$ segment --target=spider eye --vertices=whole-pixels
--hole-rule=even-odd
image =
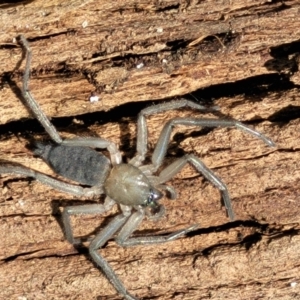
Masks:
[[[163,195],[159,190],[152,188],[151,187],[149,195],[146,201],[145,200],[145,205],[148,206],[157,206],[156,200],[157,201],[161,198],[162,198]]]

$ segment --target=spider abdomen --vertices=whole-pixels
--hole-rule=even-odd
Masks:
[[[64,177],[85,185],[92,186],[99,185],[103,183],[110,169],[110,162],[104,155],[88,147],[59,145],[51,144],[46,144],[38,142],[34,153],[42,157],[53,170],[58,174]]]

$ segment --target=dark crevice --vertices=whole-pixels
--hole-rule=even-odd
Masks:
[[[291,89],[295,87],[294,83],[290,81],[288,76],[283,75],[279,74],[266,74],[257,76],[239,80],[238,81],[220,84],[201,89],[192,93],[199,99],[215,100],[219,98],[226,97],[234,97],[238,95],[242,95],[246,98],[244,99],[255,102],[258,102],[265,96],[269,93],[276,92],[282,92]],[[261,96],[259,97],[253,97],[255,96]]]
[[[270,55],[274,57],[275,58],[288,57],[288,56],[293,54],[300,53],[300,40],[296,41],[295,41],[277,46],[270,47]]]
[[[24,260],[30,260],[38,257],[30,258],[32,257],[28,257],[28,259],[26,256],[41,252],[48,249],[37,249],[39,250],[25,252],[19,253],[15,255],[13,255],[1,260],[1,261],[5,263],[13,261],[16,259],[20,259],[21,258]],[[73,247],[75,248],[77,252],[73,253],[68,253],[68,256],[77,256],[79,252],[79,254],[86,254],[87,258],[89,258],[88,253],[88,249],[84,248],[81,248],[77,249],[77,247]],[[64,254],[60,255],[58,254],[46,255],[42,254],[44,255],[38,256],[39,259],[55,257],[63,257],[67,256]],[[25,256],[25,258],[22,257]]]
[[[261,16],[263,15],[266,16],[274,14],[276,14],[281,11],[285,10],[291,7],[291,6],[285,4],[283,0],[275,0],[271,1],[267,1],[262,4],[255,4],[254,2],[252,6],[247,8],[247,10],[243,7],[238,8],[234,10],[235,14],[239,12],[238,16],[236,17],[243,17],[241,18],[249,17],[249,16],[253,17],[253,15],[257,14]],[[282,5],[277,5],[277,3],[279,3]]]
[[[4,180],[3,183],[2,187],[6,187],[10,185],[8,184],[19,182],[28,182],[29,185],[33,180],[32,178],[14,178],[12,179]],[[0,159],[0,162],[3,163],[12,163],[9,161],[5,161],[7,160]]]
[[[270,47],[270,55],[274,58],[267,61],[264,65],[268,70],[275,71],[281,73],[292,74],[299,71],[300,55],[300,40],[299,40],[288,43],[279,45],[279,46]]]
[[[234,33],[230,30],[227,32],[221,33],[203,38],[200,42],[190,47],[189,44],[193,42],[191,39],[165,40],[166,46],[162,51],[142,54],[137,54],[132,51],[132,53],[128,53],[129,49],[134,49],[135,46],[139,46],[145,48],[145,49],[153,44],[152,40],[147,40],[134,44],[128,45],[127,54],[119,55],[113,57],[108,60],[104,58],[107,54],[106,50],[100,51],[92,55],[92,59],[100,58],[100,61],[96,61],[91,64],[96,65],[102,62],[101,59],[105,60],[105,64],[108,64],[109,67],[124,67],[128,70],[136,67],[139,62],[143,62],[147,66],[152,65],[161,66],[161,55],[165,53],[167,56],[169,61],[172,62],[180,61],[180,57],[191,51],[203,54],[204,53],[219,53],[220,50],[230,45],[234,44],[239,37],[239,33]]]
[[[292,120],[300,118],[300,106],[288,105],[288,106],[283,108],[280,110],[276,112],[268,118],[269,121],[274,122],[278,121],[286,123]]]
[[[120,124],[123,134],[120,138],[120,149],[123,151],[131,151],[135,145],[129,145],[128,143],[131,139],[128,128],[130,122],[136,122],[138,113],[144,108],[153,104],[153,101],[145,101],[125,104],[115,108],[107,112],[98,112],[81,115],[76,117],[77,120],[81,121],[78,125],[73,122],[74,117],[70,117],[52,118],[51,121],[58,130],[60,132],[77,132],[79,136],[84,135],[97,136],[97,134],[89,130],[88,127],[94,124],[100,125],[110,122],[116,122]],[[11,137],[11,135],[21,136],[27,139],[29,143],[34,142],[33,136],[36,134],[45,134],[45,130],[36,119],[27,119],[23,120],[15,121],[0,126],[0,134],[4,140]],[[273,122],[281,122],[282,126],[292,120],[300,117],[300,110],[297,106],[278,112],[270,117],[269,120]],[[205,135],[212,131],[212,128],[204,128],[187,133],[179,133],[175,134],[170,144],[168,153],[172,151],[172,142],[177,144],[189,137],[197,137]],[[250,122],[244,122],[245,124],[256,125],[260,120],[254,120]],[[215,113],[217,117],[225,118],[221,113]],[[154,103],[158,103],[161,101],[157,101]]]
[[[7,219],[9,218],[22,217],[23,220],[27,218],[30,218],[28,219],[35,217],[44,217],[44,215],[36,214],[30,214],[30,215],[23,213],[15,213],[17,214],[3,215],[2,214],[1,218],[5,218]]]
[[[233,222],[229,222],[221,225],[204,228],[200,228],[194,231],[187,233],[185,238],[195,237],[201,235],[207,235],[212,233],[223,232],[239,228],[252,228],[256,230],[253,234],[243,236],[241,233],[238,237],[238,241],[233,243],[219,243],[208,247],[199,251],[180,253],[173,253],[167,255],[169,256],[175,257],[186,256],[193,256],[194,265],[199,256],[208,256],[217,249],[231,247],[239,245],[243,246],[247,250],[262,240],[263,237],[268,237],[269,241],[287,236],[293,237],[291,236],[299,235],[300,231],[299,229],[292,228],[285,230],[280,227],[276,227],[269,224],[262,224],[255,220],[238,220]],[[39,250],[20,253],[6,258],[1,261],[5,262],[13,261],[18,258],[40,252],[46,249],[39,249]],[[82,244],[77,245],[74,246],[78,253],[68,255],[84,254],[89,260],[89,255],[88,248]],[[91,233],[85,238],[83,238],[83,242],[89,241],[89,237],[99,231],[99,229],[107,224],[100,224],[95,231]],[[44,255],[39,258],[48,257],[58,257],[62,255]],[[144,232],[139,232],[134,236],[145,235],[145,230]],[[158,259],[162,259],[161,255]],[[153,232],[155,236],[155,230]],[[149,234],[148,230],[146,234]]]
[[[165,3],[163,2],[159,2],[155,3],[155,6],[151,7],[151,9],[148,8],[143,5],[139,5],[138,2],[137,2],[130,6],[127,5],[117,9],[118,10],[112,10],[112,12],[119,12],[122,16],[125,12],[129,13],[133,13],[131,12],[138,13],[143,13],[145,12],[154,14],[155,13],[163,13],[165,14],[169,12],[174,12],[172,11],[177,10],[180,8],[180,4],[178,4],[168,5],[164,6]]]
[[[240,220],[236,220],[238,221],[229,222],[221,225],[215,226],[211,226],[207,228],[200,228],[194,231],[187,233],[186,236],[191,237],[199,235],[213,233],[218,232],[227,231],[234,228],[241,227],[246,227],[248,228],[253,227],[262,232],[266,232],[268,229],[269,225],[267,224],[262,224],[254,220],[245,220],[247,221]]]
[[[288,9],[292,7],[284,2],[284,0],[274,0],[270,1],[267,1],[263,4],[267,6],[271,6],[270,10],[266,11],[263,12],[264,15],[267,15],[271,13],[276,13],[276,14],[280,12]],[[278,6],[274,6],[278,3],[282,4]]]
[[[287,149],[280,148],[275,150],[278,152],[283,153],[293,153],[299,150],[295,149],[291,149],[289,148]]]
[[[265,2],[264,1],[264,5],[271,6],[273,6],[278,3],[282,4],[279,6],[281,7],[290,7],[292,6],[288,6],[285,2],[284,0],[274,0]]]
[[[153,40],[145,40],[136,44],[132,43],[127,45],[127,53],[123,55],[117,55],[108,59],[104,57],[107,55],[106,49],[93,53],[91,57],[88,58],[88,61],[93,59],[92,65],[97,65],[100,71],[108,67],[110,68],[115,67],[124,67],[128,70],[135,68],[138,63],[142,62],[147,66],[153,65],[156,66],[161,66],[161,58],[158,57],[165,53],[169,62],[180,62],[182,56],[193,50],[194,55],[197,53],[203,55],[203,53],[219,53],[221,49],[234,44],[239,37],[239,33],[233,33],[230,29],[229,31],[205,37],[198,43],[190,47],[189,44],[194,41],[190,39],[184,39],[169,41],[171,40],[165,40],[166,46],[162,51],[142,54],[133,53],[135,52],[129,53],[130,49],[134,49],[135,46],[139,46],[145,48],[145,49],[153,44]],[[69,77],[74,73],[79,74],[77,73],[85,71],[78,70],[79,66],[75,65],[75,70],[73,65],[68,65],[65,61],[56,65],[56,70],[52,70],[54,74],[63,74],[68,73]],[[29,38],[28,41],[31,42],[42,40],[57,36],[75,34],[77,30],[71,29],[66,31],[57,33]],[[20,47],[20,45],[8,43],[6,44],[2,44],[0,47],[5,48]],[[21,76],[20,72],[15,72],[14,76]],[[37,70],[31,70],[33,75]],[[18,70],[17,66],[14,70]],[[98,58],[99,56],[99,60],[94,60]]]
[[[227,97],[233,97],[238,95],[242,95],[249,101],[258,102],[269,93],[278,93],[278,97],[285,91],[294,88],[294,84],[285,77],[278,74],[271,74],[269,75],[263,75],[241,80],[236,82],[216,85],[198,90],[193,93],[193,97],[190,95],[184,95],[183,97],[193,100],[198,99],[201,104],[213,105],[214,101],[220,98]],[[154,100],[139,102],[127,103],[114,108],[107,112],[101,112],[88,113],[77,116],[51,118],[52,122],[57,129],[72,127],[74,117],[84,123],[83,128],[87,127],[94,124],[104,124],[110,122],[118,122],[125,118],[131,118],[136,119],[139,112],[144,108],[155,103],[168,101],[171,99]],[[45,131],[36,119],[22,119],[17,121],[13,121],[0,126],[0,135],[15,134],[19,133],[30,136],[34,133],[42,133]],[[300,107],[291,105],[282,109],[269,117],[269,121],[274,122],[286,122],[300,117]],[[22,98],[20,90],[15,84],[10,81],[10,84],[16,95],[21,100]],[[215,112],[216,116],[221,117],[225,117],[219,112]],[[248,123],[254,123],[258,121],[253,120]],[[204,130],[204,133],[208,131]]]
[[[23,256],[29,255],[40,252],[41,250],[40,248],[39,250],[26,252],[18,253],[18,254],[7,257],[6,258],[1,260],[2,262],[7,263],[13,261],[18,258],[19,258]]]
[[[76,29],[67,29],[67,30],[54,33],[47,34],[36,36],[33,38],[28,38],[26,37],[29,43],[36,41],[43,40],[49,40],[49,38],[50,38],[63,35],[63,36],[68,35],[73,35],[76,33]],[[16,43],[12,43],[8,42],[8,43],[3,42],[0,46],[0,49],[7,49],[18,48],[22,47],[20,45]],[[19,39],[19,35],[15,37],[18,39]],[[0,10],[1,8],[1,3],[0,5]],[[17,69],[19,68],[15,68],[15,70]],[[4,73],[0,74],[3,76],[2,74]]]
[[[186,234],[187,237],[194,237],[194,236],[206,234],[218,232],[227,231],[231,229],[241,227],[254,228],[257,230],[252,234],[248,235],[244,237],[241,234],[239,237],[239,241],[234,243],[221,243],[213,245],[201,250],[196,253],[189,253],[189,255],[195,255],[194,262],[200,256],[208,256],[215,250],[219,248],[230,247],[238,245],[242,245],[247,251],[253,246],[262,240],[264,236],[268,237],[270,241],[274,239],[278,239],[287,236],[292,236],[299,235],[300,231],[294,228],[286,230],[282,230],[281,228],[276,228],[269,224],[262,224],[254,220],[247,220],[245,221],[236,221],[218,226],[206,228],[201,228],[194,231]]]
[[[240,220],[231,222],[217,226],[213,226],[206,228],[200,228],[194,231],[190,232],[186,234],[186,238],[194,237],[201,235],[206,235],[219,232],[224,232],[228,231],[232,229],[243,228],[250,228],[255,229],[254,233],[249,235],[243,236],[243,234],[239,233],[237,242],[229,243],[220,243],[212,245],[206,248],[199,251],[186,252],[182,253],[170,253],[166,256],[178,257],[185,256],[193,256],[195,262],[199,256],[208,256],[217,249],[224,248],[229,248],[240,245],[246,249],[244,250],[249,250],[253,246],[261,241],[263,237],[267,237],[269,241],[287,236],[293,237],[291,236],[299,235],[300,231],[299,229],[295,229],[293,228],[285,230],[280,227],[276,227],[270,224],[262,224],[255,220]],[[162,254],[158,259],[164,257]]]
[[[6,9],[18,6],[25,5],[26,5],[34,1],[35,0],[4,0],[6,1],[1,1],[0,5],[0,9]]]
[[[174,10],[178,10],[180,8],[180,4],[174,4],[176,5],[171,5],[156,9],[155,11],[159,13],[160,12],[166,12]]]
[[[239,35],[238,33],[233,33],[230,29],[229,31],[206,37],[197,44],[190,47],[189,44],[194,41],[190,39],[182,39],[170,41],[165,39],[166,47],[158,52],[153,52],[141,54],[135,53],[133,49],[131,54],[130,50],[137,46],[145,48],[145,49],[152,45],[154,41],[150,39],[127,45],[126,55],[116,55],[108,59],[105,57],[107,53],[106,49],[93,53],[88,59],[88,61],[92,59],[95,61],[90,64],[99,66],[99,72],[101,69],[101,64],[103,64],[102,69],[106,66],[110,68],[113,67],[124,67],[129,70],[130,69],[135,68],[138,62],[142,62],[146,65],[157,65],[161,66],[161,59],[158,57],[165,53],[171,62],[180,61],[180,56],[181,57],[192,50],[202,54],[205,53],[217,53],[225,47],[233,44],[238,39]],[[41,36],[37,36],[33,38],[28,38],[28,42],[43,40],[62,35],[72,35],[76,33],[76,29],[70,29],[65,31]],[[74,65],[68,66],[66,61],[65,61],[58,64],[57,65],[58,70],[53,71],[54,74],[63,73],[68,70],[71,76],[73,72],[78,73],[78,69],[74,71]],[[4,43],[0,45],[1,48],[16,48],[21,47],[17,44],[9,43]],[[31,73],[34,74],[35,70],[31,70]],[[76,64],[75,68],[79,68]],[[18,70],[17,66],[14,70]],[[99,60],[94,60],[98,58],[99,56]]]

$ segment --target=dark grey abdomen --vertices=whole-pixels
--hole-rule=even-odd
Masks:
[[[92,149],[87,147],[73,146],[57,145],[37,143],[34,153],[43,158],[47,163],[57,174],[85,185],[93,186],[103,183],[107,176],[110,169],[110,161],[102,154]]]

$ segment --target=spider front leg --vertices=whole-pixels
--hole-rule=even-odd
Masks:
[[[234,120],[226,120],[210,119],[188,118],[174,118],[167,122],[163,128],[156,145],[152,157],[152,162],[155,171],[160,167],[166,154],[169,141],[172,130],[175,125],[195,126],[206,127],[235,127],[260,139],[264,142],[269,146],[274,147],[275,145],[273,141],[261,133],[245,125],[238,121]]]
[[[175,118],[171,120],[164,126],[154,150],[152,157],[152,166],[148,167],[154,172],[161,166],[167,151],[167,148],[173,126],[177,125],[211,127],[230,127],[234,126],[260,139],[269,146],[273,146],[275,145],[272,140],[260,133],[237,121],[233,120],[198,119],[194,118]],[[183,167],[188,161],[214,185],[219,189],[222,195],[224,203],[228,213],[229,218],[233,221],[234,219],[234,214],[231,205],[230,197],[225,183],[219,178],[196,157],[193,155],[188,155],[175,162],[161,173],[159,177],[160,179],[158,183],[163,183],[170,179],[183,168]]]
[[[198,110],[207,111],[216,110],[213,108],[206,108],[206,107],[188,100],[186,99],[180,99],[174,101],[155,105],[148,107],[144,109],[139,113],[137,125],[137,155],[129,162],[136,166],[140,166],[143,161],[145,160],[145,156],[147,151],[148,136],[146,120],[146,116],[171,110],[178,109],[183,107],[187,107]]]

